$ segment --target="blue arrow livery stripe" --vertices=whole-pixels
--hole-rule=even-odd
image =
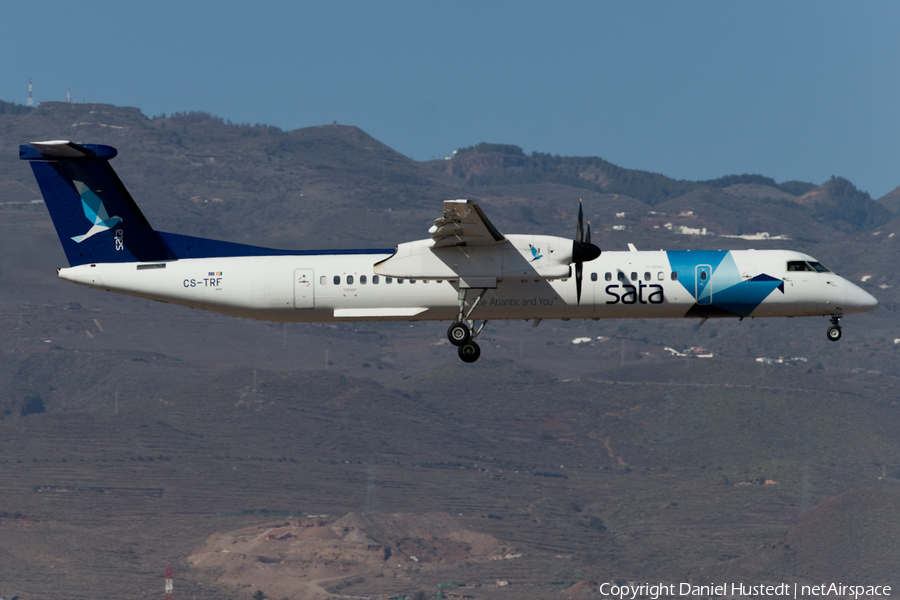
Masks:
[[[703,251],[666,251],[672,269],[678,273],[678,281],[694,299],[696,304],[689,312],[698,316],[728,313],[738,316],[748,316],[776,289],[784,293],[784,280],[765,274],[757,275],[750,279],[744,280],[730,251]],[[709,275],[706,281],[698,278],[699,267],[708,267]]]

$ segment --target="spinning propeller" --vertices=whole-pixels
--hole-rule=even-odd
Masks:
[[[600,256],[601,252],[600,248],[590,242],[590,223],[588,223],[587,231],[585,236],[583,221],[583,205],[580,199],[578,218],[575,238],[573,242],[573,250],[572,254],[575,267],[575,272],[577,299],[578,305],[580,302],[582,287],[583,263],[593,260]]]

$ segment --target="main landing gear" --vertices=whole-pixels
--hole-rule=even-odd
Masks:
[[[458,354],[461,360],[467,363],[474,363],[480,356],[480,348],[474,340],[483,330],[488,321],[484,321],[476,329],[474,322],[470,317],[475,308],[481,300],[487,290],[483,288],[464,317],[466,295],[469,288],[460,287],[458,295],[459,312],[456,321],[449,326],[447,333],[449,341],[458,348]]]
[[[480,356],[480,348],[473,339],[479,335],[488,321],[484,321],[473,333],[474,321],[468,321],[468,325],[462,322],[455,322],[448,328],[448,338],[452,344],[458,347],[458,354],[461,360],[467,363],[474,363]]]
[[[839,324],[842,315],[832,315],[831,320],[832,325],[827,331],[827,338],[831,341],[837,341],[841,339],[842,335],[842,330]]]

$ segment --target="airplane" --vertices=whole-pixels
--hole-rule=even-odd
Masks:
[[[830,316],[827,338],[835,342],[843,336],[840,321],[844,315],[876,310],[879,302],[864,290],[836,274],[807,254],[786,250],[682,250],[638,251],[632,243],[627,251],[604,251],[590,242],[590,223],[585,230],[580,203],[574,239],[543,235],[504,235],[494,226],[477,203],[466,199],[444,200],[442,214],[434,221],[429,238],[399,244],[393,249],[353,250],[278,250],[158,231],[151,227],[109,163],[118,153],[111,146],[55,140],[20,145],[20,159],[30,162],[70,266],[58,269],[59,278],[93,288],[240,317],[283,322],[408,321],[452,321],[446,334],[464,362],[476,362],[481,352],[476,340],[490,319],[522,319],[537,325],[544,319],[665,318],[733,318]]]

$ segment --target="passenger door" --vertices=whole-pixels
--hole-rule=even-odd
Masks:
[[[713,290],[711,284],[711,276],[712,272],[711,265],[697,265],[695,271],[695,298],[698,304],[703,305],[708,305],[712,304],[712,298]]]
[[[314,308],[315,304],[314,299],[315,283],[314,270],[310,269],[295,269],[294,274],[294,305],[296,309]]]

